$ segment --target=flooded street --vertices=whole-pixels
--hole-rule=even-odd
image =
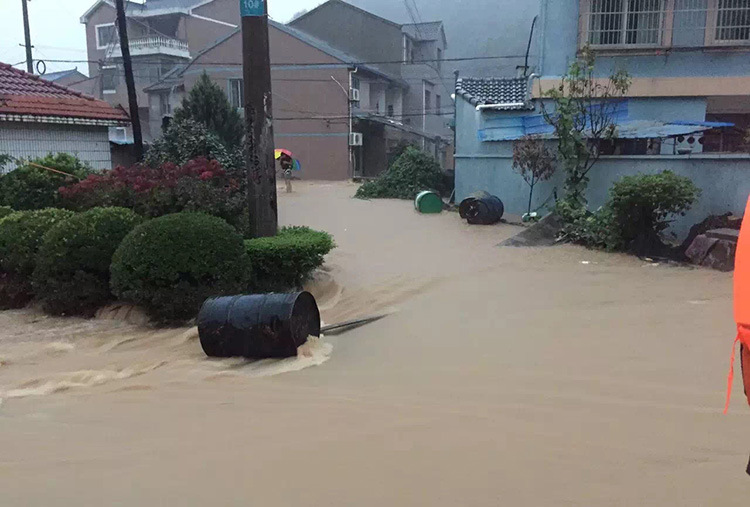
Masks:
[[[722,415],[730,348],[734,333],[731,274],[644,263],[638,259],[566,246],[543,249],[497,248],[497,244],[521,230],[514,226],[470,227],[452,213],[420,217],[409,201],[353,201],[355,186],[347,184],[295,184],[295,194],[280,194],[280,218],[283,224],[306,225],[331,232],[339,245],[309,288],[317,295],[326,324],[381,313],[391,314],[378,322],[316,344],[307,354],[281,363],[206,360],[193,328],[151,330],[125,309],[94,321],[49,318],[30,310],[0,313],[0,506],[84,505],[447,506],[658,506],[747,505],[750,483],[744,473],[750,447],[748,411],[738,378],[729,416]]]

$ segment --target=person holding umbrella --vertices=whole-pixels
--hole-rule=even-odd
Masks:
[[[294,159],[292,152],[284,149],[277,149],[275,152],[275,158],[279,163],[281,171],[285,181],[287,194],[292,192],[292,185],[291,183],[293,170],[301,171],[301,165],[298,160]]]

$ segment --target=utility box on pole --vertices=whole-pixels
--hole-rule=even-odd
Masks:
[[[250,234],[254,237],[267,237],[276,235],[278,227],[278,219],[273,129],[271,80],[267,0],[239,0],[242,20],[244,87],[245,97],[246,146],[245,150],[247,177]]]

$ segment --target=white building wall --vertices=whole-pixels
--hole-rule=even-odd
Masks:
[[[0,153],[9,155],[17,159],[30,159],[43,157],[51,153],[68,153],[77,157],[97,170],[108,169],[112,168],[108,131],[108,127],[14,122],[0,122]]]

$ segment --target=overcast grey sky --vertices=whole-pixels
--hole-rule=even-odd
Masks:
[[[83,60],[87,59],[84,26],[80,24],[80,16],[97,0],[28,0],[32,42],[35,47],[34,59]],[[0,62],[15,64],[25,60],[24,48],[19,46],[24,41],[21,0],[0,0]],[[309,9],[321,4],[324,0],[269,0],[270,17],[281,22],[286,22],[296,13],[304,9]],[[63,70],[77,66],[85,74],[88,67],[86,63],[48,63],[48,71]]]

